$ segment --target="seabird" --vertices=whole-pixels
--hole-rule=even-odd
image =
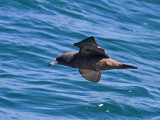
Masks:
[[[65,53],[61,55],[56,58],[56,61],[49,63],[48,66],[53,66],[51,65],[59,64],[67,66],[74,68],[78,68],[79,69],[79,73],[86,79],[92,82],[99,82],[99,81],[101,77],[101,71],[103,70],[120,69],[125,69],[129,68],[134,69],[138,69],[138,68],[133,66],[124,64],[112,59],[106,54],[104,49],[98,46],[93,36],[90,37],[77,43],[74,43],[74,46],[76,46],[80,48],[79,52],[71,52]]]

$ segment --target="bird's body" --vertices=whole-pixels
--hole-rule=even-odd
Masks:
[[[125,68],[137,69],[136,67],[129,65],[124,64],[110,58],[108,56],[105,52],[103,48],[100,48],[96,42],[95,41],[93,37],[90,37],[80,42],[73,44],[81,49],[80,50],[79,52],[73,52],[65,53],[57,57],[56,62],[53,62],[49,64],[49,66],[57,64],[57,63],[63,65],[68,66],[74,68],[78,68],[81,75],[86,79],[92,82],[97,82],[99,81],[101,76],[101,72],[99,72],[103,70],[120,69],[127,69]]]
[[[117,61],[110,58],[106,58],[105,56],[100,55],[84,56],[80,56],[82,55],[78,52],[67,52],[69,53],[65,53],[61,55],[60,56],[60,57],[63,56],[63,62],[59,62],[59,64],[60,64],[74,68],[84,69],[88,70],[99,71],[103,70],[118,69],[124,69],[124,64],[121,63]]]

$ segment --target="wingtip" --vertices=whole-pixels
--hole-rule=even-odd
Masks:
[[[79,42],[72,44],[75,46],[80,46],[91,43],[93,44],[93,43],[97,45],[98,47],[98,45],[95,41],[94,37],[92,36],[89,37]]]
[[[90,36],[92,37],[88,37],[90,38],[94,38],[94,36]]]

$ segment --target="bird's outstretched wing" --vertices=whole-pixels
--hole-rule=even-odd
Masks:
[[[98,46],[98,45],[95,40],[93,36],[90,37],[77,43],[74,43],[74,46],[76,46],[80,48],[80,51],[78,51],[84,55],[102,55],[106,57],[108,57],[108,55],[106,54],[104,49]]]
[[[95,83],[100,81],[101,76],[101,72],[100,71],[96,71],[81,69],[79,69],[80,74],[86,79],[89,81],[94,82],[95,82]]]

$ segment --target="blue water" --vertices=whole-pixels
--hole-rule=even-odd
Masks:
[[[142,120],[160,120],[160,0],[120,0],[116,1],[110,0],[99,0],[85,1],[79,0],[75,1],[57,0],[1,0],[0,3],[0,87],[0,120],[69,120],[73,119],[78,120]],[[67,52],[78,51],[79,49],[72,44],[91,36],[94,36],[99,46],[105,49],[108,56],[118,61],[138,67],[138,70],[130,70],[132,69],[104,71],[102,73],[101,81],[95,84],[86,80],[79,74],[78,70],[60,65],[48,67],[48,63],[54,61],[58,55]]]

